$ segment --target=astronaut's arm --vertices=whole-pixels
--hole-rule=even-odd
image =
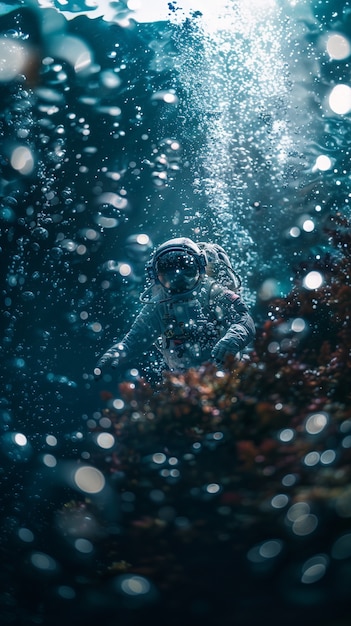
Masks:
[[[219,362],[224,362],[228,355],[235,355],[241,352],[255,337],[256,332],[254,322],[249,312],[248,308],[238,295],[228,291],[217,307],[218,313],[229,322],[228,329],[212,350],[212,357]]]
[[[110,366],[116,368],[122,363],[126,362],[138,357],[153,344],[159,335],[159,331],[155,312],[152,305],[145,305],[134,321],[128,333],[124,336],[122,340],[115,343],[100,357],[95,367],[94,372],[95,378],[101,376],[102,371],[106,366]]]

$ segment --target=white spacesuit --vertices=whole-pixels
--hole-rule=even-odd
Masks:
[[[169,240],[157,249],[147,266],[147,270],[151,285],[141,297],[144,306],[124,338],[109,348],[100,358],[94,371],[96,377],[100,376],[103,368],[107,365],[116,367],[123,362],[131,362],[155,343],[158,347],[168,368],[172,370],[182,371],[212,360],[222,365],[228,355],[237,355],[251,342],[255,335],[255,326],[247,307],[238,294],[207,275],[206,270],[210,265],[206,255],[204,243],[198,245],[188,238],[179,238]]]

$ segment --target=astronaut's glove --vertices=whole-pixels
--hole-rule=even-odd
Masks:
[[[103,368],[104,369],[107,365],[113,368],[117,368],[119,364],[121,355],[123,351],[123,344],[115,344],[101,356],[96,365],[94,369],[94,376],[97,380],[101,377]]]
[[[215,345],[212,351],[211,355],[215,362],[219,364],[223,364],[229,355],[236,355],[238,350],[236,345],[231,345],[230,341],[222,337]]]

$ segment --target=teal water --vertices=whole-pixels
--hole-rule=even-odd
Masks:
[[[272,297],[288,294],[300,263],[317,261],[331,246],[324,227],[336,212],[349,217],[350,188],[351,36],[351,8],[348,1],[270,0],[257,1],[148,3],[148,10],[140,13],[135,2],[100,3],[47,1],[0,4],[1,161],[0,198],[2,308],[1,313],[1,454],[3,485],[2,535],[15,556],[15,568],[5,550],[7,567],[3,580],[11,580],[3,597],[5,623],[45,623],[40,611],[42,581],[53,595],[64,616],[67,602],[78,594],[71,572],[82,578],[81,558],[89,544],[74,547],[58,578],[57,562],[50,562],[50,542],[61,542],[63,537],[46,522],[64,497],[59,486],[52,490],[50,470],[65,462],[68,470],[88,457],[86,438],[87,425],[102,411],[102,399],[91,374],[98,355],[128,328],[138,308],[138,297],[144,286],[144,265],[153,247],[172,237],[188,236],[199,241],[208,239],[224,245],[243,280],[243,292],[259,325],[263,322],[265,303]],[[13,594],[17,574],[24,578],[29,559],[38,578],[33,600]],[[151,361],[142,357],[134,368],[152,377]],[[109,375],[104,382],[107,391],[115,390],[116,380]],[[69,477],[64,483],[70,495]],[[37,515],[36,501],[43,503]]]

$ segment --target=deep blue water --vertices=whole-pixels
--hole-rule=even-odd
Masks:
[[[171,4],[168,21],[136,22],[126,2],[112,3],[105,17],[82,1],[64,4],[56,1],[5,3],[0,5],[1,85],[1,173],[0,190],[1,262],[1,449],[3,489],[2,536],[16,545],[15,555],[22,568],[31,534],[43,532],[41,552],[50,554],[51,531],[38,518],[54,508],[56,495],[51,496],[49,468],[58,458],[73,463],[84,457],[86,423],[102,410],[101,389],[91,375],[97,358],[115,338],[125,333],[139,307],[138,298],[144,284],[144,265],[153,247],[174,236],[216,241],[225,247],[243,280],[243,292],[259,325],[262,321],[264,302],[271,296],[288,294],[300,259],[315,259],[329,248],[323,229],[329,217],[338,210],[349,216],[350,184],[350,110],[351,6],[347,1],[274,0],[250,3],[234,0],[210,14],[207,0],[202,15],[197,2],[192,12],[184,17],[180,2]],[[38,605],[19,607],[9,588],[3,595],[5,624],[42,624]],[[152,379],[152,369],[146,356],[134,366]],[[105,379],[103,388],[115,390],[116,379],[110,376]],[[61,601],[71,588],[63,575]],[[50,588],[50,562],[45,585]],[[37,513],[36,498],[43,502]]]

